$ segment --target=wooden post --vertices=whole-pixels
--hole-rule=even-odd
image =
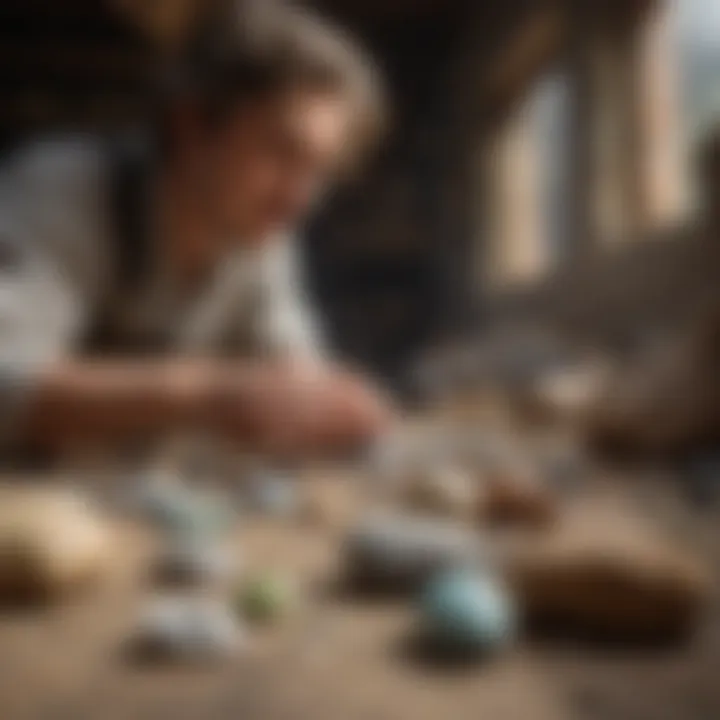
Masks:
[[[582,255],[596,246],[621,242],[632,233],[633,182],[630,170],[629,151],[632,84],[628,76],[626,38],[612,32],[611,26],[586,11],[577,14],[568,69],[571,107],[568,187],[569,227],[571,254]]]
[[[679,72],[675,32],[676,2],[658,2],[644,15],[634,31],[631,52],[633,92],[633,140],[631,146],[634,156],[636,226],[641,233],[648,234],[681,221],[688,208],[688,179],[684,165],[685,156],[679,108]]]
[[[598,8],[593,12],[588,4],[575,14],[569,63],[572,115],[568,200],[572,249],[580,255],[595,247],[626,242],[645,236],[680,219],[686,208],[686,178],[683,171],[683,156],[676,91],[676,73],[672,32],[672,3],[659,2],[638,16],[615,6]]]
[[[484,236],[476,245],[482,251],[477,259],[483,290],[491,292],[509,289],[536,279],[543,271],[548,260],[549,248],[545,235],[538,163],[539,158],[533,116],[526,103],[493,129],[485,144],[481,162],[484,179],[482,183],[484,199],[479,205],[485,220],[481,224]]]

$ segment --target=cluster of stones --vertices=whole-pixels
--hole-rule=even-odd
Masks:
[[[171,659],[206,661],[230,656],[239,648],[243,633],[232,607],[216,596],[233,582],[238,558],[226,547],[226,540],[234,523],[234,511],[222,498],[192,490],[181,484],[168,482],[146,487],[141,499],[143,513],[161,533],[162,545],[151,567],[153,585],[164,591],[163,595],[152,599],[141,616],[137,636],[137,648],[146,654]]]
[[[260,574],[239,580],[240,560],[238,552],[231,550],[228,540],[237,518],[236,508],[227,496],[191,488],[180,482],[153,482],[144,487],[139,498],[143,514],[160,533],[163,542],[151,568],[152,585],[162,590],[164,594],[151,600],[140,618],[136,647],[146,656],[193,661],[217,660],[233,655],[241,645],[244,635],[241,617],[252,622],[269,622],[283,613],[289,604],[291,595],[282,578],[271,573]],[[264,471],[254,473],[243,485],[243,507],[250,511],[283,518],[293,514],[297,501],[295,488],[290,478]]]

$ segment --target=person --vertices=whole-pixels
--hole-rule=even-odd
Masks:
[[[378,130],[383,108],[372,64],[342,32],[322,19],[282,4],[254,15],[237,0],[202,22],[176,59],[158,106],[152,133],[113,138],[65,137],[21,147],[5,162],[0,178],[0,436],[5,444],[53,451],[71,443],[117,443],[169,433],[207,431],[261,450],[286,453],[315,452],[364,443],[380,432],[393,415],[389,402],[369,382],[334,364],[322,342],[322,333],[301,288],[293,230],[322,197],[327,186],[356,161]]]

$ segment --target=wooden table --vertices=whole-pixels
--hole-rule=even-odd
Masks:
[[[716,680],[720,661],[720,606],[717,602],[706,628],[692,647],[660,653],[609,652],[595,648],[552,643],[526,643],[505,656],[480,666],[448,667],[432,663],[412,651],[413,607],[400,603],[361,602],[332,592],[342,532],[321,522],[249,522],[238,532],[237,548],[249,565],[268,565],[286,570],[299,580],[309,601],[293,620],[277,630],[252,635],[247,650],[234,662],[209,668],[142,667],[129,662],[122,649],[137,613],[148,593],[144,575],[152,540],[136,526],[123,526],[115,570],[108,582],[92,594],[50,610],[8,614],[0,618],[0,716],[5,720],[159,719],[246,720],[302,719],[315,720],[476,720],[483,717],[492,720],[714,720],[720,716],[720,686]],[[672,488],[638,482],[628,499],[710,554],[720,571],[720,526],[717,514],[696,515],[676,499]]]

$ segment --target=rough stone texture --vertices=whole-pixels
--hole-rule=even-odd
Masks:
[[[86,584],[99,575],[107,565],[111,545],[109,530],[80,495],[55,489],[1,487],[0,492],[0,602],[48,600]]]
[[[471,531],[460,524],[450,521],[437,521],[427,516],[419,517],[397,513],[384,513],[371,514],[349,532],[345,548],[346,572],[352,587],[361,590],[416,592],[436,573],[478,562],[481,548],[478,537]]]
[[[133,641],[134,659],[161,662],[209,662],[228,659],[238,650],[241,638],[241,630],[233,611],[223,603],[205,598],[179,596],[153,600],[143,613]]]
[[[634,362],[616,373],[605,392],[588,409],[582,422],[589,441],[600,450],[620,451],[657,457],[684,452],[698,446],[709,446],[720,440],[720,386],[716,379],[718,362],[720,358],[720,313],[715,311],[707,314],[664,346],[643,354]]]
[[[546,622],[559,622],[575,631],[622,640],[642,639],[663,641],[686,637],[697,629],[709,597],[711,580],[708,568],[693,554],[682,551],[659,535],[633,513],[617,504],[595,500],[591,503],[580,503],[565,515],[554,531],[518,544],[510,552],[508,564],[509,574],[529,618]]]
[[[523,527],[532,529],[545,528],[553,524],[559,513],[558,503],[540,475],[531,470],[507,468],[490,473],[485,484],[485,492],[479,496],[477,507],[477,516],[480,523],[486,525]]]
[[[425,468],[412,477],[405,492],[405,502],[408,507],[442,517],[464,519],[472,517],[478,502],[478,496],[484,492],[481,484],[469,473],[462,468],[448,464]]]

